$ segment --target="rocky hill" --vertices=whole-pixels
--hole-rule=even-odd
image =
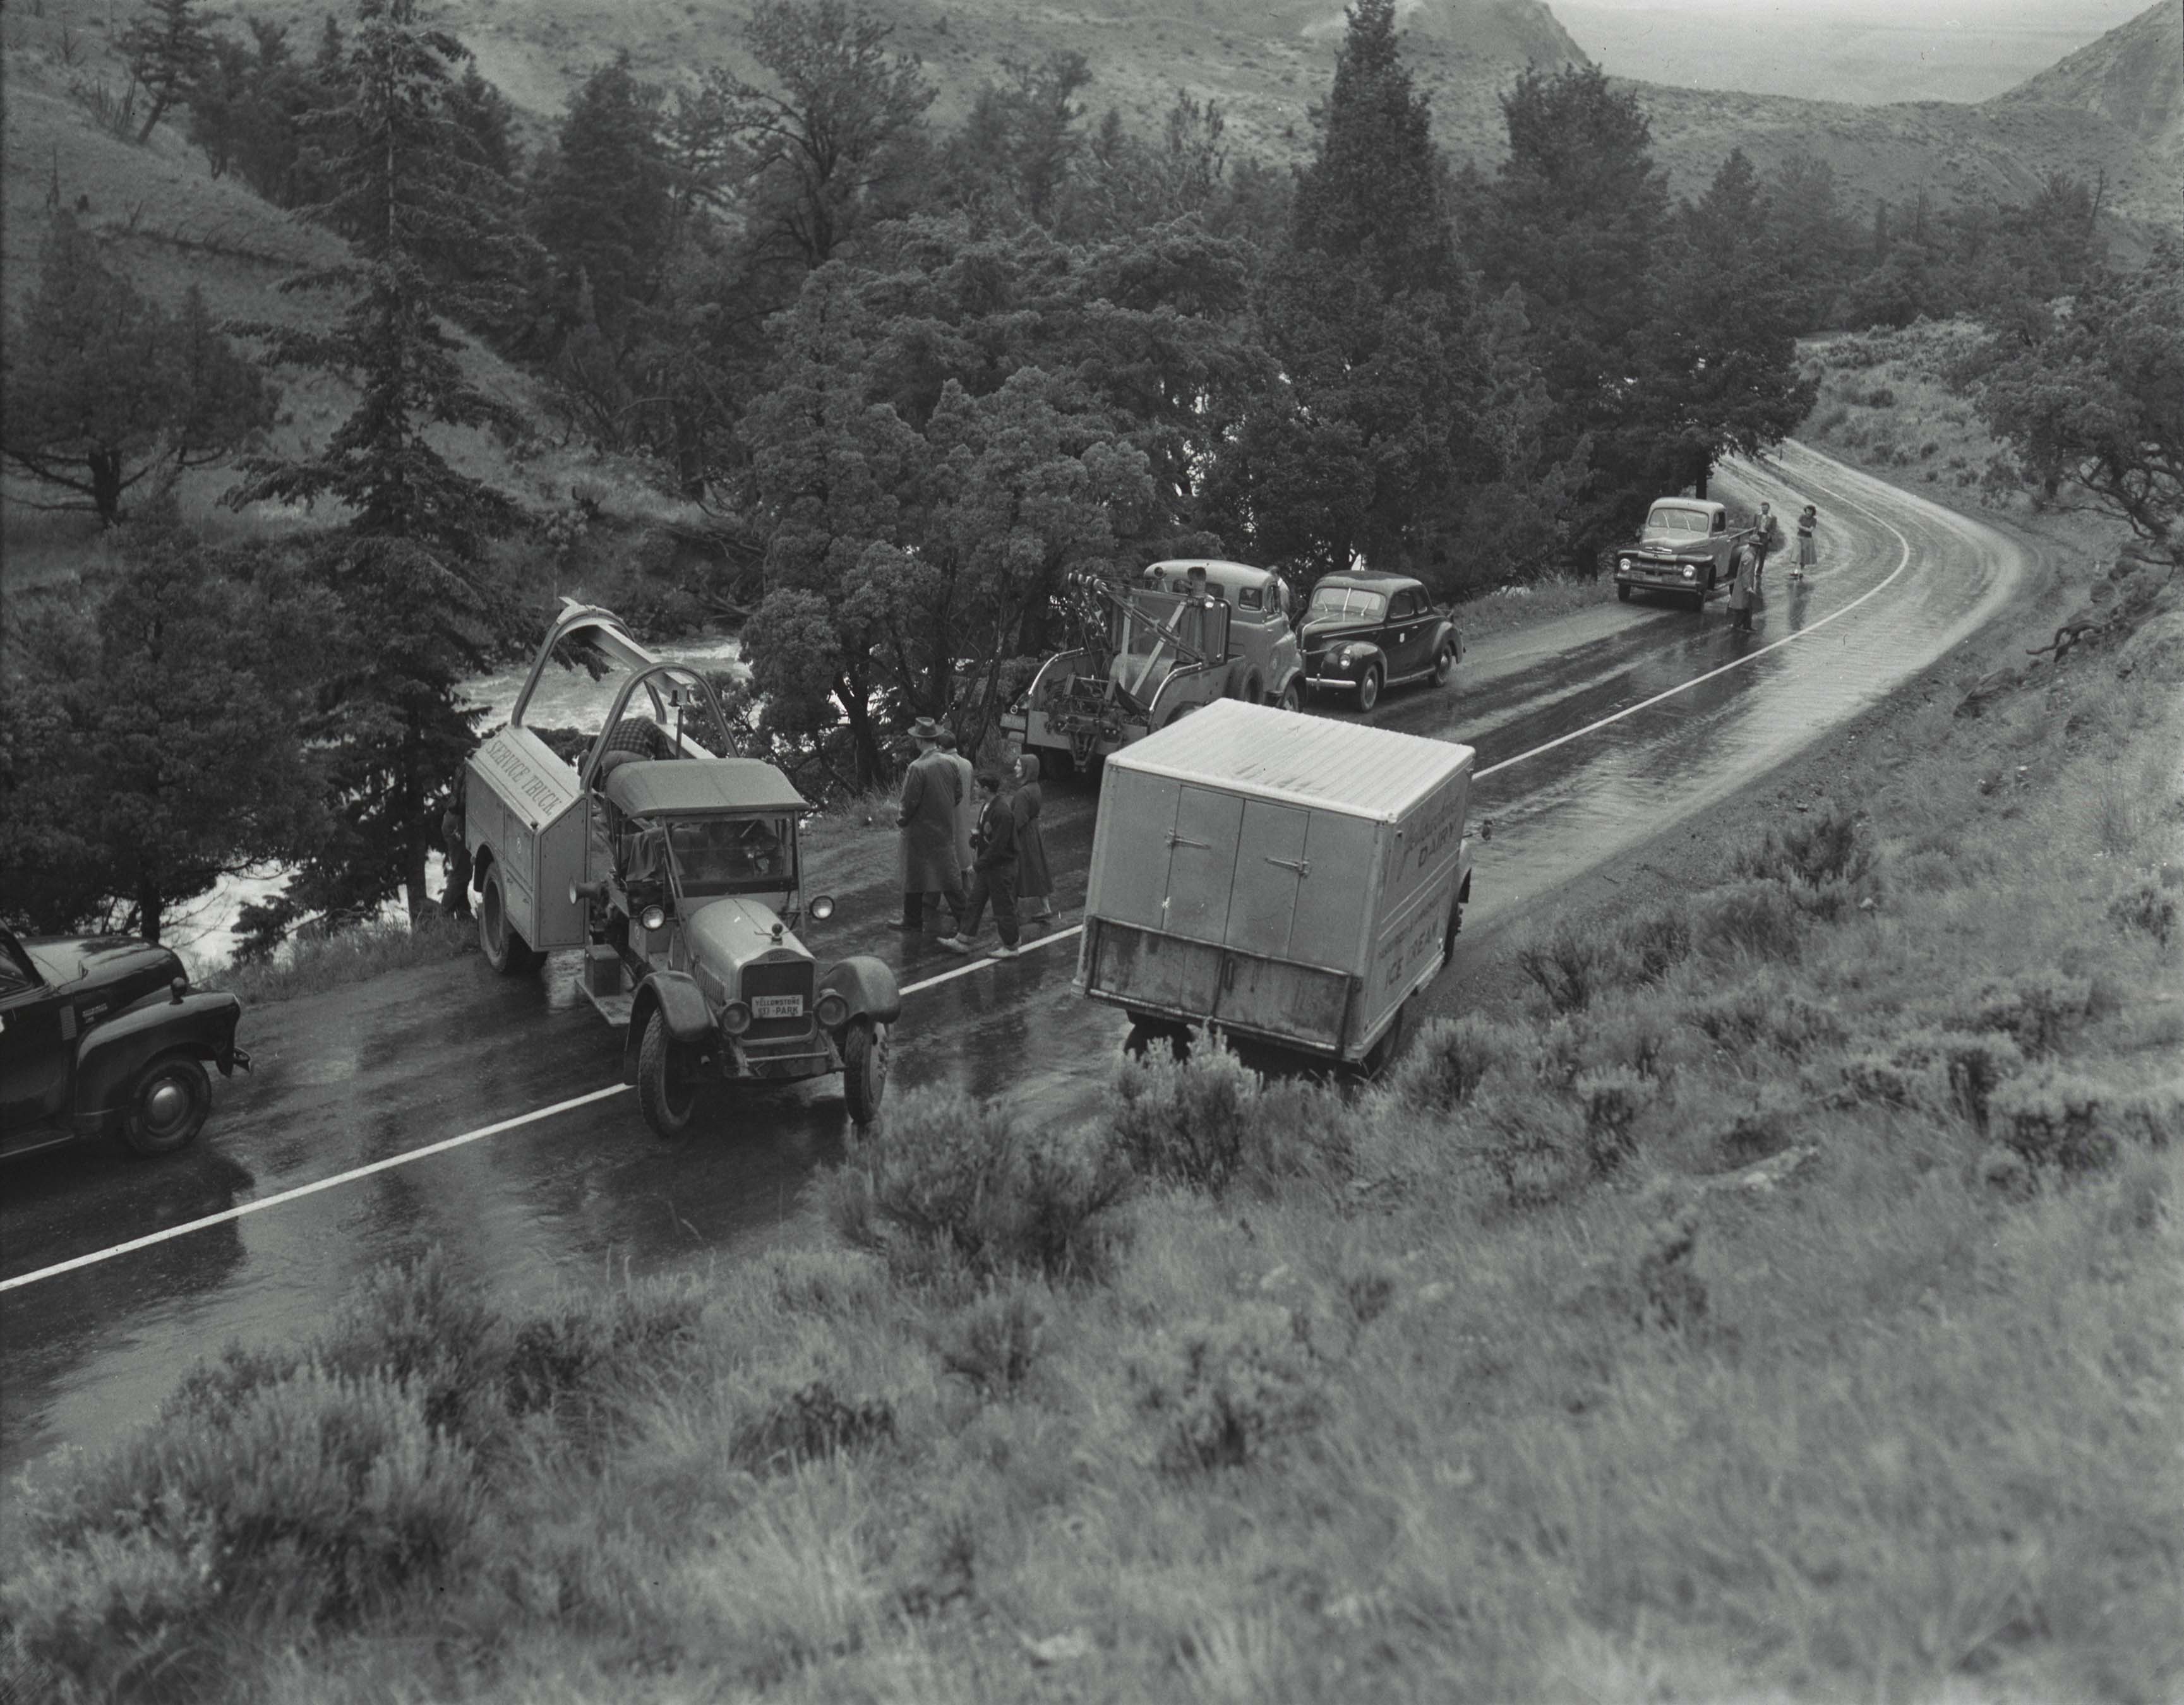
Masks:
[[[1986,105],[1988,109],[2008,114],[2063,111],[2092,114],[2109,125],[2127,142],[2132,166],[2128,190],[2135,209],[2167,224],[2184,223],[2184,9],[2172,0],[2159,0],[2144,13]]]

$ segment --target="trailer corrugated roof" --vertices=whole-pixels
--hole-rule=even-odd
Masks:
[[[1450,774],[1470,768],[1477,755],[1470,746],[1228,699],[1215,701],[1107,759],[1107,766],[1250,792],[1392,822]]]

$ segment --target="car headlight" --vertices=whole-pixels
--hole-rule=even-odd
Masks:
[[[820,1026],[830,1029],[838,1028],[849,1017],[848,1001],[837,991],[828,990],[820,994],[815,1004],[814,1011]]]
[[[722,1011],[720,1022],[722,1029],[730,1036],[740,1035],[748,1030],[752,1022],[752,1013],[748,1005],[738,1000],[728,1003]]]
[[[836,909],[835,902],[832,896],[822,895],[812,900],[808,907],[809,915],[816,922],[824,922],[831,918]]]
[[[1632,560],[1627,556],[1618,558],[1618,571],[1626,573],[1630,571],[1632,566]]]
[[[639,920],[643,928],[649,932],[655,932],[665,928],[666,918],[663,908],[656,904],[645,908]]]
[[[1696,578],[1696,569],[1695,566],[1687,564],[1683,566],[1682,574],[1683,577],[1689,580]]]

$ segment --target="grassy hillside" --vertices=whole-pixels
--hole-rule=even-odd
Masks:
[[[803,1246],[702,1278],[585,1287],[520,1318],[493,1314],[448,1258],[379,1278],[313,1347],[233,1351],[187,1381],[139,1439],[103,1459],[52,1463],[25,1490],[0,1600],[19,1682],[34,1695],[61,1673],[96,1693],[152,1673],[181,1696],[228,1700],[929,1699],[2158,1699],[2184,1682],[2180,1190],[2184,1188],[2179,902],[2184,902],[2184,615],[2174,594],[2135,638],[2037,667],[1973,700],[1936,675],[1744,810],[1750,838],[1724,881],[1564,922],[1524,949],[1534,1000],[1427,1030],[1386,1086],[1357,1099],[1213,1067],[1121,1077],[1103,1117],[1077,1132],[1031,1131],[956,1096],[907,1096],[815,1193]],[[1946,671],[2012,662],[2064,613],[2140,592],[2074,567]]]

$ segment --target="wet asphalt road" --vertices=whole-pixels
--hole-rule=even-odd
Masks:
[[[795,1198],[816,1167],[841,1154],[845,1120],[837,1084],[821,1084],[716,1102],[710,1130],[671,1147],[648,1134],[631,1094],[616,1094],[421,1159],[0,1293],[0,1471],[11,1471],[60,1444],[98,1447],[150,1415],[190,1362],[229,1342],[304,1337],[375,1267],[435,1245],[512,1302],[570,1278],[652,1273],[738,1258],[787,1237]],[[1808,500],[1823,515],[1822,566],[1802,591],[1788,582],[1789,552],[1774,559],[1754,635],[1733,636],[1719,599],[1702,616],[1639,602],[1597,608],[1479,648],[1446,690],[1406,688],[1384,699],[1375,722],[1479,749],[1471,813],[1494,824],[1479,859],[1470,924],[1503,920],[1736,788],[1914,673],[1984,621],[2010,593],[2030,554],[2008,537],[1791,444],[1774,464],[1724,476],[1736,498],[1769,497],[1787,521]],[[0,1170],[0,1282],[14,1279],[600,1089],[618,1077],[618,1039],[578,995],[567,956],[534,979],[500,981],[474,956],[251,1012],[244,1023],[258,1073],[218,1088],[212,1124],[192,1153],[134,1164],[105,1144],[48,1151]],[[1009,963],[986,963],[910,996],[894,1036],[893,1091],[937,1082],[1011,1099],[1044,1121],[1079,1117],[1097,1103],[1126,1022],[1075,994],[1073,935]],[[870,889],[841,893],[837,922],[807,932],[820,954],[872,950],[900,967],[907,985],[964,964],[888,929],[898,897]],[[1045,821],[1063,903],[1081,894],[1095,799],[1079,786],[1049,786]]]

